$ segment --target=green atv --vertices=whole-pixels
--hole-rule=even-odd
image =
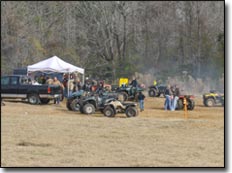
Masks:
[[[133,87],[130,85],[127,86],[125,85],[122,86],[116,89],[116,92],[122,94],[123,96],[123,101],[129,101],[127,100],[134,101],[138,101],[138,98],[137,98],[140,91],[144,91],[144,88],[138,87]]]
[[[210,107],[217,105],[225,106],[224,105],[224,94],[219,93],[218,91],[212,90],[211,89],[210,93],[207,93],[203,94],[203,102],[205,106]]]

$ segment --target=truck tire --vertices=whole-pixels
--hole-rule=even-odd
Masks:
[[[50,99],[46,98],[41,98],[40,101],[42,104],[48,104],[50,101]]]
[[[136,108],[135,107],[131,107],[131,106],[127,108],[126,111],[126,116],[129,117],[134,117],[138,115],[138,112]]]
[[[30,94],[28,97],[28,101],[29,103],[34,105],[39,103],[39,99],[40,100],[38,95],[36,94]]]
[[[95,113],[95,109],[94,105],[88,103],[86,104],[85,104],[83,108],[83,112],[86,114],[91,114]]]
[[[115,115],[115,113],[112,107],[110,106],[106,106],[103,111],[104,115],[107,117],[114,117]]]

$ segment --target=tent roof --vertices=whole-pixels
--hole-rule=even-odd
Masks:
[[[47,59],[39,62],[35,64],[27,66],[28,72],[42,71],[49,71],[63,73],[74,72],[78,72],[82,74],[84,74],[84,69],[79,67],[77,67],[64,61],[58,57],[57,56],[53,56],[53,57]]]

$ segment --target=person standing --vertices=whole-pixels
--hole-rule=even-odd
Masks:
[[[53,83],[53,79],[49,76],[47,76],[45,84],[47,84],[51,85]]]
[[[176,85],[174,88],[173,92],[173,96],[172,103],[171,111],[174,111],[176,108],[177,100],[179,99],[180,91],[178,86]]]
[[[144,111],[144,101],[145,97],[143,93],[140,91],[138,95],[138,99],[140,107],[140,110],[141,112]]]
[[[81,82],[80,79],[76,79],[74,82],[74,91],[79,91],[83,89],[82,87],[83,87]]]
[[[89,79],[87,79],[84,84],[83,86],[83,90],[87,92],[91,92],[91,87],[92,87]]]
[[[171,105],[172,107],[171,102],[172,92],[170,86],[171,85],[168,85],[165,91],[165,98],[164,109],[167,110],[171,110]]]
[[[73,79],[69,79],[67,83],[67,88],[68,86],[67,91],[67,98],[68,98],[72,95],[74,87],[74,80]]]
[[[51,84],[56,85],[61,87],[61,92],[63,96],[63,90],[64,88],[62,84],[57,78],[58,77],[54,77],[53,79],[53,83]],[[60,102],[61,97],[60,99],[60,97],[56,97],[54,101],[54,104],[59,104]]]
[[[68,76],[69,75],[65,74],[64,73],[62,83],[64,87],[64,93],[63,93],[66,98],[68,97]]]

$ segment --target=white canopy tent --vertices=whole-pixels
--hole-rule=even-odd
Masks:
[[[48,72],[65,73],[70,73],[68,74],[75,72],[81,73],[83,75],[83,79],[82,81],[84,84],[84,69],[79,67],[77,67],[64,61],[58,57],[57,56],[53,56],[53,57],[47,59],[39,62],[35,64],[27,66],[27,73],[36,72],[40,71],[41,72]],[[68,76],[70,76],[69,74]]]

